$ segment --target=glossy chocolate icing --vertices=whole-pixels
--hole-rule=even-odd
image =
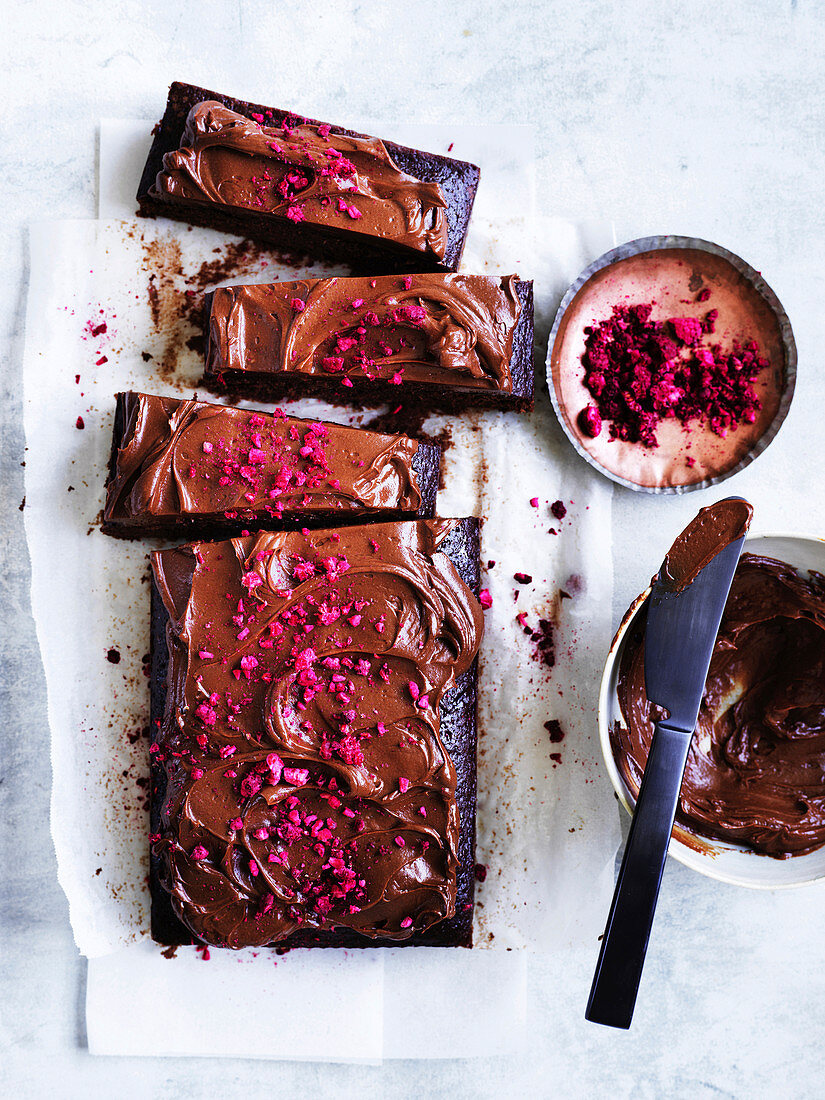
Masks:
[[[421,382],[510,392],[513,388],[510,366],[514,332],[522,308],[516,290],[516,276],[498,277],[431,273],[373,278],[336,278],[220,288],[211,297],[206,372],[215,376],[234,371],[261,373],[280,371],[395,382]]]
[[[271,414],[197,401],[130,393],[121,395],[121,408],[125,421],[107,490],[104,522],[117,524],[148,517],[202,516],[264,522],[297,513],[339,513],[347,515],[379,511],[416,512],[423,502],[413,464],[419,445],[414,439],[288,417],[280,409]]]
[[[421,181],[397,168],[380,138],[346,136],[318,125],[273,126],[249,119],[214,101],[203,101],[190,109],[180,148],[165,155],[151,195],[164,201],[195,200],[273,214],[387,240],[444,259],[447,242],[446,200],[439,183]]]
[[[729,498],[702,509],[678,537],[666,556],[659,578],[668,589],[676,593],[681,592],[695,579],[698,574],[720,551],[746,534],[751,521],[753,509],[747,501],[737,498]]]
[[[694,833],[735,841],[778,858],[801,853],[825,845],[825,581],[817,574],[804,579],[791,566],[771,558],[744,554],[737,569],[710,665],[705,692],[683,782],[677,819]],[[629,632],[620,670],[618,693],[624,723],[612,730],[612,750],[627,784],[637,794],[653,731],[651,711],[644,689],[644,620]]]
[[[197,938],[214,945],[234,947],[279,943],[298,930],[349,928],[368,938],[401,942],[454,913],[459,831],[455,767],[439,735],[441,701],[474,660],[482,635],[482,609],[438,546],[455,522],[441,520],[383,524],[310,533],[269,533],[218,543],[197,543],[153,554],[154,578],[170,618],[167,635],[170,658],[165,717],[152,754],[168,778],[154,848],[176,913]]]

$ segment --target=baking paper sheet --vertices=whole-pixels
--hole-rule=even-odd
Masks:
[[[526,1038],[526,951],[595,941],[608,904],[618,832],[618,813],[599,759],[595,715],[597,673],[611,634],[610,489],[568,448],[543,395],[533,417],[471,414],[452,422],[446,488],[439,498],[439,513],[483,515],[482,551],[493,601],[481,656],[478,853],[488,875],[478,888],[476,942],[493,950],[296,951],[278,959],[271,951],[212,952],[208,964],[191,948],[167,960],[148,939],[146,808],[148,692],[143,659],[148,650],[148,544],[111,540],[98,527],[110,443],[115,390],[131,388],[163,393],[192,393],[201,372],[200,358],[185,343],[194,332],[180,313],[230,258],[236,266],[228,281],[263,281],[294,276],[296,269],[255,250],[239,253],[227,236],[170,222],[135,220],[133,193],[147,146],[148,124],[112,122],[102,125],[100,221],[38,224],[31,233],[31,276],[24,375],[27,452],[25,521],[32,559],[34,614],[47,677],[53,772],[52,831],[76,942],[90,959],[87,1010],[89,1048],[97,1053],[194,1054],[371,1061],[385,1057],[464,1057],[515,1050]],[[517,273],[536,280],[538,331],[546,338],[552,310],[569,282],[585,264],[614,242],[603,225],[582,227],[544,218],[539,241],[533,236],[530,136],[523,127],[416,127],[387,134],[402,141],[480,162],[483,173],[464,270]],[[538,663],[523,624],[534,630],[540,618],[556,619],[556,667]],[[366,418],[311,401],[290,410],[355,424]],[[312,1027],[320,997],[326,1005],[353,1005],[353,1012],[327,1012],[324,1027]],[[555,718],[565,732],[562,743],[552,743],[543,724]],[[557,499],[568,509],[560,522],[548,510]],[[533,584],[518,585],[513,573],[531,573]],[[229,1003],[248,1007],[238,1015],[222,1011]],[[447,421],[433,417],[426,427],[436,431]]]

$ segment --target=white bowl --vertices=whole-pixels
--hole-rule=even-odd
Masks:
[[[674,828],[668,852],[683,864],[712,878],[732,884],[762,889],[773,889],[804,885],[825,879],[825,846],[813,852],[780,859],[756,852],[733,842],[705,837],[676,824]],[[639,612],[650,591],[649,587],[635,600],[624,617],[611,646],[601,682],[598,713],[601,747],[612,784],[626,810],[632,814],[635,801],[622,776],[613,755],[609,731],[616,721],[623,722],[617,695],[618,676],[625,639],[631,623]],[[825,540],[813,537],[779,534],[748,536],[744,551],[782,560],[802,571],[813,570],[825,574]]]

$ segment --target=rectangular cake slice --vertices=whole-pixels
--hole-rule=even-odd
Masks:
[[[177,81],[171,85],[165,114],[158,125],[136,197],[143,214],[159,214],[241,235],[322,260],[342,260],[358,271],[456,270],[462,254],[480,170],[472,164],[410,148],[272,108],[228,97]]]
[[[472,938],[476,789],[476,656],[484,623],[477,598],[479,549],[477,520],[400,521],[318,531],[265,533],[217,543],[200,542],[153,553],[151,882],[153,938],[164,944],[200,942],[216,946],[471,946]]]
[[[197,535],[208,536],[235,533],[250,527],[349,522],[372,516],[432,516],[438,487],[440,447],[409,438],[290,417],[277,409],[274,414],[209,403],[128,392],[118,394],[103,529],[107,533],[124,537]]]
[[[454,411],[478,407],[524,410],[533,407],[533,284],[514,277],[427,273],[401,276],[308,279],[286,282],[218,288],[206,300],[206,383],[212,387],[261,398],[315,396],[362,405],[405,402]]]

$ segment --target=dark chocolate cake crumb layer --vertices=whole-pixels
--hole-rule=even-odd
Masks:
[[[400,436],[287,417],[280,409],[273,414],[208,403],[129,392],[118,394],[103,529],[110,534],[124,536],[236,533],[249,527],[315,524],[343,519],[349,522],[374,515],[427,517],[433,514],[439,474],[439,447]]]
[[[200,941],[219,946],[278,946],[471,945],[472,932],[475,798],[475,659],[483,627],[479,603],[477,522],[471,519],[387,523],[314,532],[266,534],[219,543],[197,543],[154,554],[152,699],[153,743],[152,843],[153,936],[164,943]]]
[[[424,407],[456,409],[475,407],[531,408],[533,392],[532,344],[533,340],[532,284],[513,277],[428,274],[351,279],[330,278],[219,288],[207,300],[206,382],[216,389],[260,397],[324,396],[367,405],[413,399]]]
[[[166,110],[154,138],[137,194],[142,213],[168,216],[234,233],[323,260],[342,260],[360,271],[457,270],[480,174],[476,165],[406,147],[272,108],[227,97],[199,87],[176,82],[171,85]]]

